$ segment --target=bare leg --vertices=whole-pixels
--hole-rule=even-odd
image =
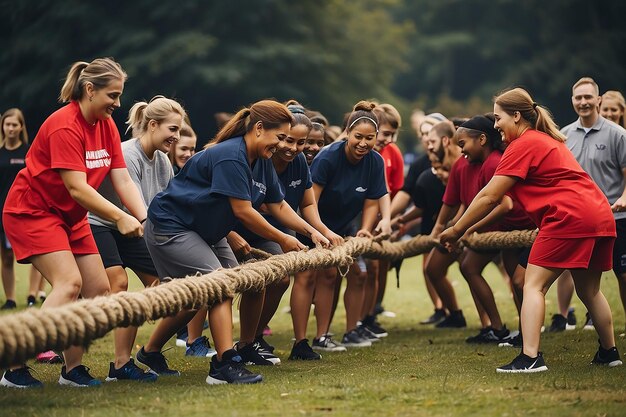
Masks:
[[[220,303],[213,306],[209,309],[209,321],[211,332],[213,337],[218,360],[222,360],[222,354],[227,350],[232,349],[233,344],[232,329],[232,299],[228,299]]]
[[[608,303],[600,289],[601,271],[576,269],[571,271],[577,294],[588,310],[593,322],[595,328],[599,336],[600,342],[604,349],[609,349],[615,346],[615,342],[613,328],[612,314]]]
[[[423,255],[422,260],[422,267],[424,279],[425,281],[426,289],[435,309],[443,309],[443,304],[441,299],[435,288],[432,283],[427,271],[427,264],[432,252],[430,252]]]
[[[360,315],[364,300],[364,295],[365,283],[367,276],[367,272],[361,272],[357,265],[353,264],[347,276],[347,283],[346,290],[344,294],[344,301],[346,312],[346,331],[353,330],[357,325],[357,321],[362,318]]]
[[[557,299],[559,310],[559,312],[562,316],[567,317],[569,308],[574,292],[574,282],[571,274],[569,270],[565,270],[557,282]]]
[[[1,271],[2,277],[2,281],[5,294],[7,300],[16,301],[15,291],[16,283],[15,285],[14,262],[14,257],[12,249],[5,249],[3,246],[5,245],[0,245],[0,254],[2,265]]]
[[[551,285],[563,271],[562,269],[540,267],[532,264],[528,264],[525,277],[521,319],[523,339],[523,353],[533,358],[537,356],[539,349],[541,329],[544,320],[545,312],[545,294]]]
[[[364,289],[364,300],[360,316],[360,318],[363,318],[370,314],[372,314],[377,301],[379,289],[379,278],[380,268],[385,266],[378,260],[371,260],[368,264]]]
[[[29,293],[28,291],[29,296],[36,297],[40,289],[45,283],[42,276],[37,269],[33,266],[31,266],[29,276]]]
[[[317,325],[317,329],[316,338],[319,338],[328,332],[330,326],[334,295],[335,293],[335,286],[338,280],[337,268],[327,268],[329,269],[319,270],[316,273],[317,277],[315,291],[315,313]]]
[[[294,284],[292,289],[290,303],[292,320],[296,342],[300,341],[306,337],[306,331],[313,297],[313,293],[315,289],[316,270],[307,270],[295,274],[294,280]]]
[[[266,287],[264,304],[256,331],[255,336],[262,335],[264,329],[269,323],[276,312],[281,301],[282,297],[289,287],[290,281],[290,276],[285,276],[282,280]]]
[[[487,264],[493,259],[494,254],[482,254],[469,249],[465,249],[466,255],[461,265],[461,271],[468,283],[475,300],[476,308],[484,326],[487,320],[493,328],[497,330],[502,329],[503,324],[498,310],[492,290],[482,275],[482,272]],[[487,316],[482,318],[481,310]]]
[[[207,307],[199,308],[193,317],[187,325],[188,333],[187,343],[192,344],[197,338],[201,337],[204,329],[204,324],[207,317],[208,309]],[[175,330],[177,331],[181,329],[180,328]]]
[[[444,307],[450,311],[450,312],[459,310],[454,290],[446,275],[448,267],[456,260],[458,255],[453,253],[448,253],[444,254],[435,248],[431,252],[426,269],[427,267],[427,275],[429,276],[434,287],[441,298]]]
[[[255,337],[261,313],[263,309],[265,294],[265,290],[259,292],[247,291],[242,293],[240,308],[240,337],[239,346],[243,347],[248,344],[253,342]]]
[[[377,288],[377,294],[375,302],[372,306],[371,310],[369,313],[373,314],[376,303],[382,304],[386,289],[387,279],[388,274],[390,267],[390,261],[381,259],[379,262],[379,267],[377,277],[378,277]]]

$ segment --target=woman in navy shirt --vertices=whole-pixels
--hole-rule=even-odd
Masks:
[[[362,211],[362,221],[357,236],[368,236],[376,223],[380,212],[382,216],[378,228],[385,233],[390,233],[390,200],[385,182],[384,163],[382,157],[372,149],[377,141],[378,121],[372,110],[376,105],[365,100],[356,104],[347,122],[347,140],[333,143],[322,150],[313,161],[311,169],[314,190],[321,219],[331,230],[340,235],[353,235],[355,231],[350,228],[353,219]],[[364,280],[356,274],[349,274],[344,298],[347,324],[342,343],[347,346],[368,346],[372,344],[357,332],[357,322],[360,318],[364,294]],[[329,339],[320,330],[329,328],[333,301],[333,293],[316,294],[316,307],[319,311],[318,334],[313,345],[320,344],[320,338]],[[320,271],[319,277],[333,281],[337,280],[337,270],[333,268]]]
[[[274,101],[264,100],[240,111],[223,127],[206,149],[192,157],[170,183],[166,190],[155,197],[150,205],[145,229],[147,243],[160,278],[174,278],[210,272],[221,267],[233,267],[238,264],[225,238],[239,221],[254,233],[278,243],[284,252],[303,249],[303,245],[294,237],[284,233],[270,225],[256,209],[265,204],[269,212],[287,226],[311,237],[315,241],[328,246],[328,240],[300,218],[284,201],[276,174],[269,158],[274,154],[280,141],[288,135],[293,118],[285,106]],[[231,298],[210,307],[209,321],[217,353],[212,359],[207,384],[252,383],[261,381],[262,377],[245,369],[241,356],[232,347],[232,323]],[[168,319],[170,326],[160,326],[148,343],[137,353],[137,360],[159,374],[179,373],[170,369],[160,351],[167,341],[194,316],[195,310],[186,310]]]

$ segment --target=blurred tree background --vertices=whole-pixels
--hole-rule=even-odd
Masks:
[[[202,143],[215,134],[214,112],[232,112],[256,100],[271,97],[282,101],[292,98],[325,114],[334,124],[340,124],[343,116],[358,99],[371,98],[392,103],[400,109],[404,120],[401,145],[406,152],[416,148],[409,120],[412,109],[419,107],[427,113],[437,111],[447,115],[470,115],[490,110],[492,96],[502,89],[518,85],[528,88],[538,102],[549,106],[561,126],[576,118],[570,103],[571,85],[584,74],[594,77],[603,91],[614,89],[626,92],[625,62],[626,26],[626,1],[543,0],[437,0],[330,0],[324,1],[250,0],[228,1],[215,0],[149,1],[22,0],[17,2],[1,1],[0,25],[3,43],[0,61],[0,111],[13,106],[24,109],[31,138],[45,118],[61,105],[55,100],[70,64],[77,61],[112,55],[129,73],[121,108],[114,116],[121,129],[129,107],[136,101],[161,94],[178,99],[186,108]]]

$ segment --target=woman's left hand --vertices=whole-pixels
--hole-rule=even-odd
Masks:
[[[441,245],[445,246],[449,251],[453,251],[458,241],[461,236],[453,227],[449,227],[442,232],[439,236],[439,240]]]
[[[330,242],[331,246],[335,247],[336,246],[340,246],[344,244],[344,239],[339,235],[333,232],[329,229],[324,235]]]
[[[315,231],[311,233],[311,239],[313,243],[317,246],[320,246],[324,248],[328,248],[330,245],[330,241],[319,232],[316,229]]]
[[[379,234],[387,235],[391,235],[392,231],[391,224],[390,220],[384,218],[379,221],[378,225],[375,230],[376,233]]]

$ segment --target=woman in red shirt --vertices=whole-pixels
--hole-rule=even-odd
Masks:
[[[115,223],[121,234],[132,237],[143,237],[142,221],[146,218],[146,210],[138,190],[129,176],[121,150],[120,135],[110,114],[119,107],[126,75],[118,63],[109,58],[95,60],[90,63],[78,62],[72,65],[60,94],[60,101],[69,103],[51,115],[42,125],[26,157],[26,168],[20,171],[8,195],[3,211],[3,223],[18,263],[32,263],[52,285],[52,290],[41,308],[57,307],[77,300],[78,296],[89,298],[106,294],[110,290],[107,277],[86,217],[87,210]],[[84,347],[73,346],[64,351],[65,363],[58,383],[73,386],[92,386],[100,384],[81,363]],[[25,366],[6,372],[0,384],[15,387],[41,386],[41,382],[32,377]],[[128,214],[101,196],[96,190],[108,174],[122,202],[133,215]]]
[[[600,346],[591,363],[615,366],[623,364],[615,345],[611,310],[600,288],[601,272],[612,268],[612,248],[616,234],[614,219],[608,202],[598,187],[582,169],[564,143],[564,139],[547,110],[536,104],[526,90],[515,88],[496,97],[494,103],[495,127],[502,133],[504,141],[509,143],[492,179],[477,195],[459,221],[440,235],[440,241],[449,246],[455,243],[469,228],[487,215],[507,194],[520,204],[539,228],[539,233],[532,247],[525,277],[521,320],[523,339],[523,350],[511,363],[497,368],[497,372],[516,373],[540,372],[547,370],[543,357],[539,351],[540,331],[545,315],[545,294],[556,278],[566,269],[571,269],[578,295],[589,310],[599,336]]]

